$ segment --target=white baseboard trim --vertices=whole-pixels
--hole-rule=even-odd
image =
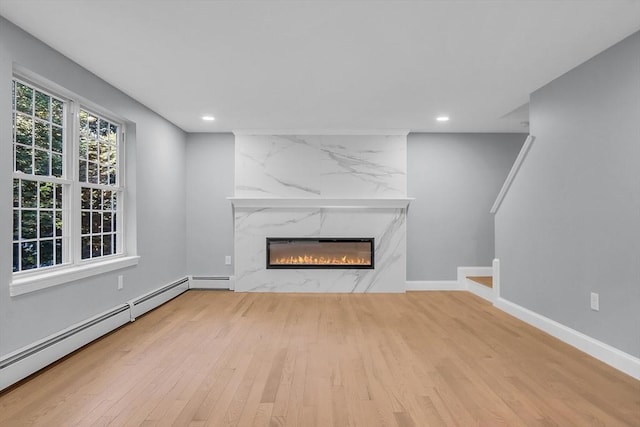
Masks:
[[[493,268],[484,266],[471,266],[467,267],[463,266],[457,268],[457,278],[463,288],[476,295],[490,302],[494,302],[497,298],[495,288],[489,288],[466,278],[469,276],[493,276]]]
[[[82,321],[4,356],[0,357],[0,391],[38,371],[87,344],[131,321],[142,314],[165,303],[188,289],[188,280],[186,277],[140,296],[97,315]]]
[[[500,278],[500,260],[496,258],[497,259],[494,259],[492,263],[493,279],[493,285],[494,293],[496,300],[501,297]]]
[[[494,288],[490,288],[481,284],[480,284],[469,279],[464,279],[466,283],[467,290],[475,295],[480,297],[488,301],[493,303],[496,299],[496,294]]]
[[[627,374],[636,379],[640,380],[640,359],[557,322],[514,303],[499,297],[494,304],[499,309],[549,334],[574,347],[607,364]]]
[[[405,287],[406,291],[450,291],[465,290],[465,289],[458,280],[447,280],[443,281],[406,281]]]
[[[231,290],[235,290],[235,276],[189,276],[189,289],[208,289]]]

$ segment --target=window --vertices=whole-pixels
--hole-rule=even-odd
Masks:
[[[124,183],[122,177],[123,125],[79,101],[71,95],[60,96],[26,79],[15,77],[13,81],[12,99],[13,123],[13,285],[24,278],[83,267],[119,258],[125,254],[123,229],[123,205]],[[60,279],[53,284],[64,283]]]
[[[49,267],[62,264],[66,261],[65,253],[68,243],[64,218],[66,215],[64,189],[69,186],[64,167],[65,146],[64,141],[66,128],[64,117],[66,104],[63,100],[15,79],[13,85],[13,133],[14,155],[13,204],[13,272]]]
[[[104,118],[81,109],[79,113],[79,176],[81,200],[81,258],[85,259],[102,257],[122,252],[118,245],[122,240],[118,238],[121,233],[118,224],[118,200],[120,199],[118,154],[119,144],[119,125],[111,122]]]

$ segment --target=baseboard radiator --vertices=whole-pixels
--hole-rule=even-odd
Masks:
[[[129,301],[131,321],[154,308],[174,298],[189,289],[189,277],[184,278],[134,299]]]
[[[235,276],[189,276],[189,289],[210,289],[231,290],[235,289]]]
[[[138,297],[56,333],[5,356],[0,359],[0,391],[34,373],[89,343],[119,327],[133,321],[141,315],[179,295],[189,289],[189,278],[187,277]]]

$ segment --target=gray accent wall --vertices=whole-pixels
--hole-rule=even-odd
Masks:
[[[416,197],[409,207],[407,223],[407,281],[422,281],[456,280],[458,266],[490,266],[494,257],[494,226],[493,217],[489,211],[525,139],[527,134],[434,134],[412,133],[407,140],[408,170],[407,184],[409,197]]]
[[[186,275],[185,235],[186,227],[185,202],[185,133],[158,115],[4,19],[0,17],[0,307],[0,357],[142,294]],[[12,278],[12,191],[11,82],[14,63],[19,65],[97,104],[127,120],[126,160],[127,208],[135,221],[126,225],[141,258],[137,266],[57,286],[15,297],[10,297],[9,288]],[[124,275],[124,290],[117,291],[117,275]]]
[[[233,265],[225,265],[225,256],[233,256],[233,214],[232,205],[226,198],[234,195],[234,144],[235,138],[233,134],[216,134],[194,133],[187,136],[186,155],[187,168],[186,173],[187,237],[187,271],[194,276],[231,276],[234,272]]]
[[[530,107],[530,132],[536,139],[496,217],[496,254],[501,262],[501,293],[503,298],[635,356],[640,358],[640,32],[631,36],[531,94]],[[590,310],[590,292],[599,293],[600,311]]]

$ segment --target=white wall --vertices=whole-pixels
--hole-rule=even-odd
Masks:
[[[443,134],[411,133],[407,141],[408,165],[408,194],[416,199],[410,206],[407,220],[408,240],[407,280],[424,281],[456,280],[457,266],[490,266],[494,257],[494,217],[489,211],[527,135],[506,133],[500,134]]]
[[[508,300],[637,357],[640,357],[640,33],[636,33],[533,93],[530,104],[530,132],[536,138],[529,153],[496,216],[496,255],[501,261],[501,294]],[[600,293],[600,311],[590,310],[590,292]]]
[[[234,134],[201,134],[188,134],[186,149],[186,188],[187,222],[187,272],[194,276],[233,276],[233,265],[224,265],[225,255],[233,256],[233,212],[231,204],[226,198],[234,195]]]
[[[145,107],[0,17],[0,101],[0,157],[0,283],[0,356],[6,354],[159,286],[186,275],[185,242],[185,133]],[[10,107],[12,69],[14,62],[128,120],[127,151],[127,176],[131,201],[128,206],[137,218],[137,252],[142,257],[138,266],[58,286],[16,297],[9,297],[9,286],[12,279],[11,251],[12,221],[11,183],[12,174],[11,113]],[[117,291],[117,277],[124,274],[124,290]]]

